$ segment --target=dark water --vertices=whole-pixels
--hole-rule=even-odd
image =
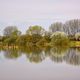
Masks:
[[[30,48],[24,47],[26,48],[14,49],[1,49],[0,54],[0,80],[80,80],[80,48],[66,48],[62,47],[64,48],[59,47],[51,48],[42,48],[34,47]]]

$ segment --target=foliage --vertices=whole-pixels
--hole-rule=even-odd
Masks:
[[[80,32],[80,20],[76,19],[72,20],[70,20],[65,23],[64,25],[65,29],[65,33],[69,35],[74,35],[79,32]]]
[[[51,37],[51,45],[55,46],[53,45],[57,46],[55,45],[63,46],[64,44],[64,46],[68,45],[69,41],[69,40],[67,36],[64,32],[56,32],[52,34]]]
[[[52,33],[47,31],[46,30],[44,37],[47,41],[48,43],[52,40],[51,39],[50,37]]]
[[[34,26],[30,26],[28,30],[26,32],[27,34],[32,35],[34,34],[43,35],[45,30],[40,26],[36,25]]]
[[[40,46],[38,47],[42,46],[43,47],[53,45],[64,45],[64,46],[69,44],[69,40],[72,41],[77,41],[75,40],[79,41],[80,39],[80,20],[78,19],[73,19],[75,20],[70,20],[64,23],[64,24],[60,22],[58,22],[51,24],[50,28],[49,26],[49,31],[45,31],[42,27],[38,25],[30,26],[28,30],[27,29],[26,34],[21,35],[21,33],[17,28],[16,26],[9,26],[5,28],[3,32],[3,36],[0,36],[0,45],[7,46],[5,45],[9,46],[13,45],[13,46],[15,45],[20,46],[35,45]],[[70,44],[74,45],[74,44],[70,42]]]
[[[45,38],[43,38],[39,41],[38,41],[36,45],[37,45],[37,46],[42,48],[47,46],[48,42]]]
[[[26,43],[26,35],[20,35],[22,36],[18,37],[17,41],[18,45],[22,45],[20,46],[24,45],[25,47]]]
[[[41,40],[42,38],[42,36],[37,34],[34,34],[31,36],[32,38],[31,42],[34,44],[35,44]]]
[[[5,28],[4,31],[4,36],[8,36],[9,37],[14,35],[19,36],[21,33],[17,28],[16,26],[9,26]]]
[[[50,32],[55,33],[53,32],[60,31],[62,32],[63,30],[63,24],[61,22],[57,22],[52,24],[51,25],[49,28]]]
[[[76,33],[75,35],[75,39],[80,41],[80,33]]]

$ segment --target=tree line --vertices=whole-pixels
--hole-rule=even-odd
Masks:
[[[73,19],[75,20],[70,20],[65,22],[64,24],[60,22],[56,22],[50,25],[49,30],[47,31],[41,26],[37,25],[31,26],[27,29],[25,34],[22,34],[21,31],[20,32],[16,26],[10,26],[6,27],[3,31],[3,36],[0,36],[0,46],[18,46],[16,45],[24,46],[35,45],[41,47],[39,46],[43,47],[51,45],[53,46],[54,45],[68,45],[69,41],[77,41],[75,40],[79,41],[80,39],[80,20],[78,19]]]

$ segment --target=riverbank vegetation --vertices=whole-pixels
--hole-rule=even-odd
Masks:
[[[65,22],[64,24],[60,22],[58,22],[51,24],[48,31],[47,31],[41,26],[37,25],[31,26],[27,29],[25,34],[21,34],[21,30],[20,32],[16,26],[10,26],[6,27],[3,31],[3,36],[0,36],[0,47],[10,48],[14,47],[12,48],[18,48],[18,46],[26,46],[24,47],[29,46],[37,46],[43,48],[48,46],[53,47],[57,45],[58,46],[65,46],[76,47],[80,47],[80,20],[78,19],[73,19],[75,20],[70,20]]]

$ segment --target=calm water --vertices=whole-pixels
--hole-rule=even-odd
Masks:
[[[35,47],[31,48],[27,48],[15,49],[1,49],[0,52],[0,80],[80,80],[80,48],[67,48],[69,49],[65,48],[47,48],[43,49]]]

